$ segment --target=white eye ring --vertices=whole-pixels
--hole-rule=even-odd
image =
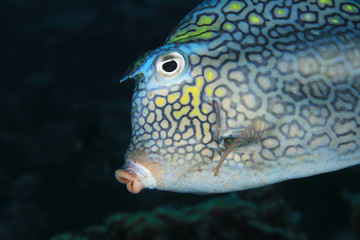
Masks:
[[[176,51],[171,51],[173,52],[168,52],[158,57],[156,61],[156,70],[159,76],[165,79],[172,79],[177,77],[182,73],[184,72],[186,65],[186,60],[184,56],[180,53]]]

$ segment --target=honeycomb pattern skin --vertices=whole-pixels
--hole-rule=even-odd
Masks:
[[[187,15],[166,41],[165,45],[153,51],[136,64],[133,71],[138,79],[133,98],[132,127],[132,138],[125,160],[140,163],[151,171],[157,181],[155,188],[183,192],[223,192],[250,188],[297,177],[302,177],[343,168],[360,163],[360,2],[335,0],[287,0],[283,1],[249,0],[238,1],[222,0],[209,0],[202,3]],[[226,146],[227,139],[239,137],[239,132],[247,127],[254,120],[262,120],[266,125],[265,133],[258,146],[247,146],[236,148],[226,159],[217,178],[213,173]],[[154,64],[156,57],[174,49],[179,51],[187,57],[187,69],[178,79],[163,80],[155,73]],[[220,138],[216,137],[216,129],[220,129]]]

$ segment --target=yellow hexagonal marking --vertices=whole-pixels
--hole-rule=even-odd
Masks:
[[[187,139],[193,136],[194,134],[194,132],[192,128],[190,128],[182,135],[183,139]]]
[[[215,94],[217,97],[223,97],[227,94],[227,90],[223,87],[219,87],[221,88],[216,89]]]
[[[202,15],[197,22],[197,24],[201,26],[204,25],[211,25],[215,20],[215,16],[213,15]]]
[[[162,107],[166,105],[166,103],[167,103],[165,98],[161,97],[157,97],[155,100],[155,102],[158,107]]]
[[[278,9],[277,8],[276,13],[280,15],[283,15],[287,12],[283,9]]]
[[[328,20],[330,21],[329,22],[333,24],[340,24],[340,20],[337,18],[332,18]]]
[[[231,32],[235,29],[235,26],[231,23],[226,23],[223,25],[223,29],[227,30]]]
[[[244,8],[245,4],[243,2],[235,1],[231,1],[226,7],[225,5],[224,11],[227,12],[238,12],[242,9]]]
[[[190,106],[186,106],[182,107],[179,111],[175,111],[173,112],[174,116],[176,119],[180,119],[183,116],[189,113],[190,109]]]
[[[210,82],[217,78],[218,72],[211,68],[206,68],[204,74],[205,80],[208,82]]]
[[[255,13],[251,13],[249,17],[249,21],[250,23],[255,25],[262,24],[263,24],[264,20],[261,16]]]
[[[208,86],[205,88],[205,92],[208,97],[212,97],[213,95],[213,91],[212,87]]]
[[[333,1],[331,0],[319,0],[319,4],[320,3],[324,5],[332,5],[333,3]]]
[[[358,7],[352,4],[345,4],[342,6],[342,10],[348,13],[359,13],[360,11]]]
[[[155,115],[152,111],[147,118],[146,120],[148,124],[149,122],[150,124],[154,122],[155,118]]]
[[[173,93],[168,96],[168,102],[170,103],[174,103],[178,98],[179,100],[180,94],[181,93],[175,92],[177,93]]]

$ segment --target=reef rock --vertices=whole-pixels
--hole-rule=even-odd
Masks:
[[[300,220],[300,214],[292,211],[283,200],[275,199],[267,199],[260,202],[255,202],[242,200],[236,194],[232,194],[226,197],[214,198],[198,205],[185,207],[178,209],[171,207],[159,207],[150,212],[126,213],[118,213],[108,218],[103,225],[86,228],[75,233],[67,233],[55,236],[50,240],[109,240],[122,239],[126,240],[141,239],[225,239],[236,239],[257,240],[261,239],[292,240],[297,240],[306,239],[305,234],[301,231],[299,226]]]

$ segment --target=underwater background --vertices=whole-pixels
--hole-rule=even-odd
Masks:
[[[101,240],[126,239],[343,239],[360,239],[360,166],[302,179],[288,181],[260,188],[235,193],[211,195],[195,195],[146,190],[137,195],[130,194],[114,177],[114,171],[123,165],[125,152],[130,140],[130,122],[131,100],[134,82],[128,80],[120,85],[119,80],[136,58],[145,52],[161,45],[166,37],[182,18],[201,1],[197,0],[120,0],[116,1],[84,0],[57,0],[49,1],[3,0],[0,4],[0,44],[0,96],[1,100],[0,139],[0,240],[77,239]]]

